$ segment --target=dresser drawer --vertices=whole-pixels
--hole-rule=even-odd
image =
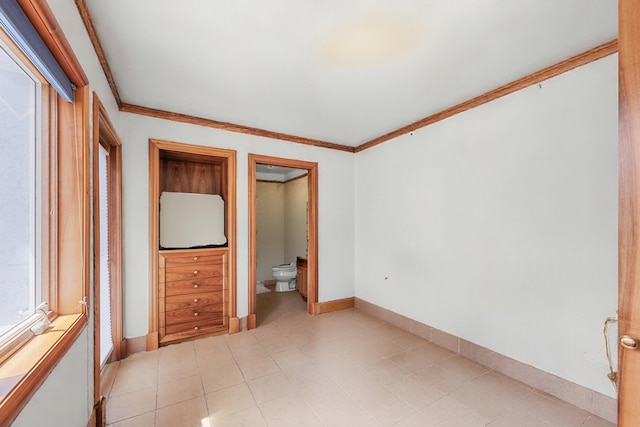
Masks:
[[[222,308],[220,305],[207,305],[204,306],[167,311],[165,315],[166,317],[166,326],[173,325],[180,323],[202,320],[208,321],[209,320],[223,317]]]
[[[166,256],[165,254],[165,268],[188,266],[223,266],[224,256],[218,255],[193,255],[176,257]]]
[[[189,296],[194,293],[209,292],[219,291],[223,290],[224,277],[207,277],[205,278],[193,278],[186,280],[175,281],[167,282],[165,286],[165,294],[166,298],[181,295],[188,294]]]
[[[160,251],[158,262],[158,324],[159,340],[161,345],[209,334],[220,334],[228,331],[228,292],[227,285],[228,253],[227,249],[190,249],[186,250],[172,250]]]
[[[165,332],[166,335],[189,332],[196,334],[200,331],[213,326],[222,326],[224,323],[223,314],[220,312],[217,317],[213,318],[205,319],[200,319],[183,323],[169,324],[166,325]]]
[[[223,303],[223,295],[222,291],[216,291],[214,292],[198,292],[180,295],[166,297],[165,304],[165,311],[169,311],[183,309],[197,309],[206,305],[217,304],[219,305]]]
[[[187,266],[167,268],[165,271],[165,281],[167,282],[191,279],[201,279],[213,277],[223,278],[223,270],[221,267],[209,266],[203,266],[200,267],[196,266]]]

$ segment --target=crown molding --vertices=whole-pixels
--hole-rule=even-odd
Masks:
[[[162,119],[208,127],[239,133],[247,134],[302,144],[348,152],[353,153],[355,149],[352,147],[293,135],[277,132],[241,125],[193,116],[185,114],[155,109],[131,104],[123,103],[120,108],[120,111]]]
[[[76,4],[86,28],[114,97],[121,111],[169,120],[225,130],[233,132],[248,134],[319,147],[353,153],[357,153],[393,139],[492,101],[517,91],[549,79],[612,54],[617,53],[619,40],[615,39],[560,62],[533,73],[493,90],[380,136],[355,147],[339,144],[241,125],[197,117],[175,112],[165,111],[121,102],[114,79],[84,0],[75,0]]]
[[[357,153],[429,125],[492,101],[517,91],[541,82],[571,70],[615,53],[618,51],[618,40],[615,39],[553,65],[528,75],[491,91],[466,101],[388,133],[356,147],[355,152]]]
[[[88,34],[106,78],[119,109],[122,105],[122,102],[116,86],[115,82],[100,41],[95,30],[90,14],[86,5],[85,0],[75,0],[75,3]]]

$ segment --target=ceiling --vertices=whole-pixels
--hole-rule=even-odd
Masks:
[[[259,180],[285,182],[299,177],[308,173],[308,171],[306,170],[263,164],[256,164],[256,178]]]
[[[134,0],[84,0],[123,103],[215,120],[353,147],[617,38],[617,1],[613,0],[268,0]]]

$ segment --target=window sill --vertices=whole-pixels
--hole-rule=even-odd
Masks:
[[[54,320],[46,332],[31,339],[0,366],[0,425],[6,425],[11,423],[55,366],[75,341],[87,323],[86,315],[81,314],[59,316]]]

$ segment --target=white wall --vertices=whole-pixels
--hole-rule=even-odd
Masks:
[[[64,356],[16,419],[13,426],[52,425],[53,420],[60,425],[77,426],[87,425],[93,406],[93,332],[93,315],[90,314],[89,323],[78,339]],[[84,26],[73,0],[47,1],[89,80],[91,92],[96,92],[107,111],[114,126],[118,129],[119,115],[118,109]],[[91,280],[91,290],[93,290],[93,280]],[[89,300],[93,301],[92,291]]]
[[[601,358],[601,323],[616,311],[617,156],[617,67],[613,56],[520,92],[353,156],[347,153],[119,113],[73,0],[47,1],[97,92],[123,142],[125,337],[144,336],[148,330],[148,137],[237,150],[238,316],[246,316],[248,296],[247,156],[249,152],[319,162],[319,301],[326,301],[355,295],[606,394],[613,395]],[[64,420],[67,425],[86,425],[92,406],[93,319],[18,417],[13,425],[46,425],[52,420]],[[377,166],[393,167],[394,174],[377,175]]]
[[[257,181],[256,186],[256,227],[257,231],[256,240],[256,280],[272,280],[272,266],[284,263],[285,259],[285,184],[281,183]]]
[[[87,400],[93,398],[92,372],[87,371],[89,354],[87,349],[92,348],[92,339],[88,333],[88,328],[85,328],[79,337],[25,407],[12,424],[13,427],[54,426],[86,426],[93,405],[87,406]]]
[[[307,220],[308,178],[304,176],[288,182],[268,182],[258,181],[256,185],[256,195],[257,205],[256,226],[257,230],[256,243],[257,248],[256,273],[257,280],[272,280],[272,266],[287,263],[295,262],[298,256],[307,256]]]
[[[119,130],[123,143],[123,156],[124,264],[125,337],[140,337],[148,333],[149,276],[148,225],[149,208],[148,203],[148,140],[151,138],[237,150],[237,313],[240,318],[248,315],[248,154],[253,153],[314,162],[318,162],[319,188],[319,302],[349,297],[354,295],[354,170],[355,156],[350,153],[235,133],[199,126],[173,122],[121,112]]]
[[[285,252],[284,254],[286,263],[296,262],[298,256],[306,257],[307,253],[307,234],[308,230],[307,219],[308,185],[308,178],[306,176],[287,182],[285,186],[285,225]]]
[[[607,316],[615,316],[617,305],[617,56],[611,56],[396,139],[356,155],[356,296],[607,395],[614,396],[604,363],[602,325]]]

